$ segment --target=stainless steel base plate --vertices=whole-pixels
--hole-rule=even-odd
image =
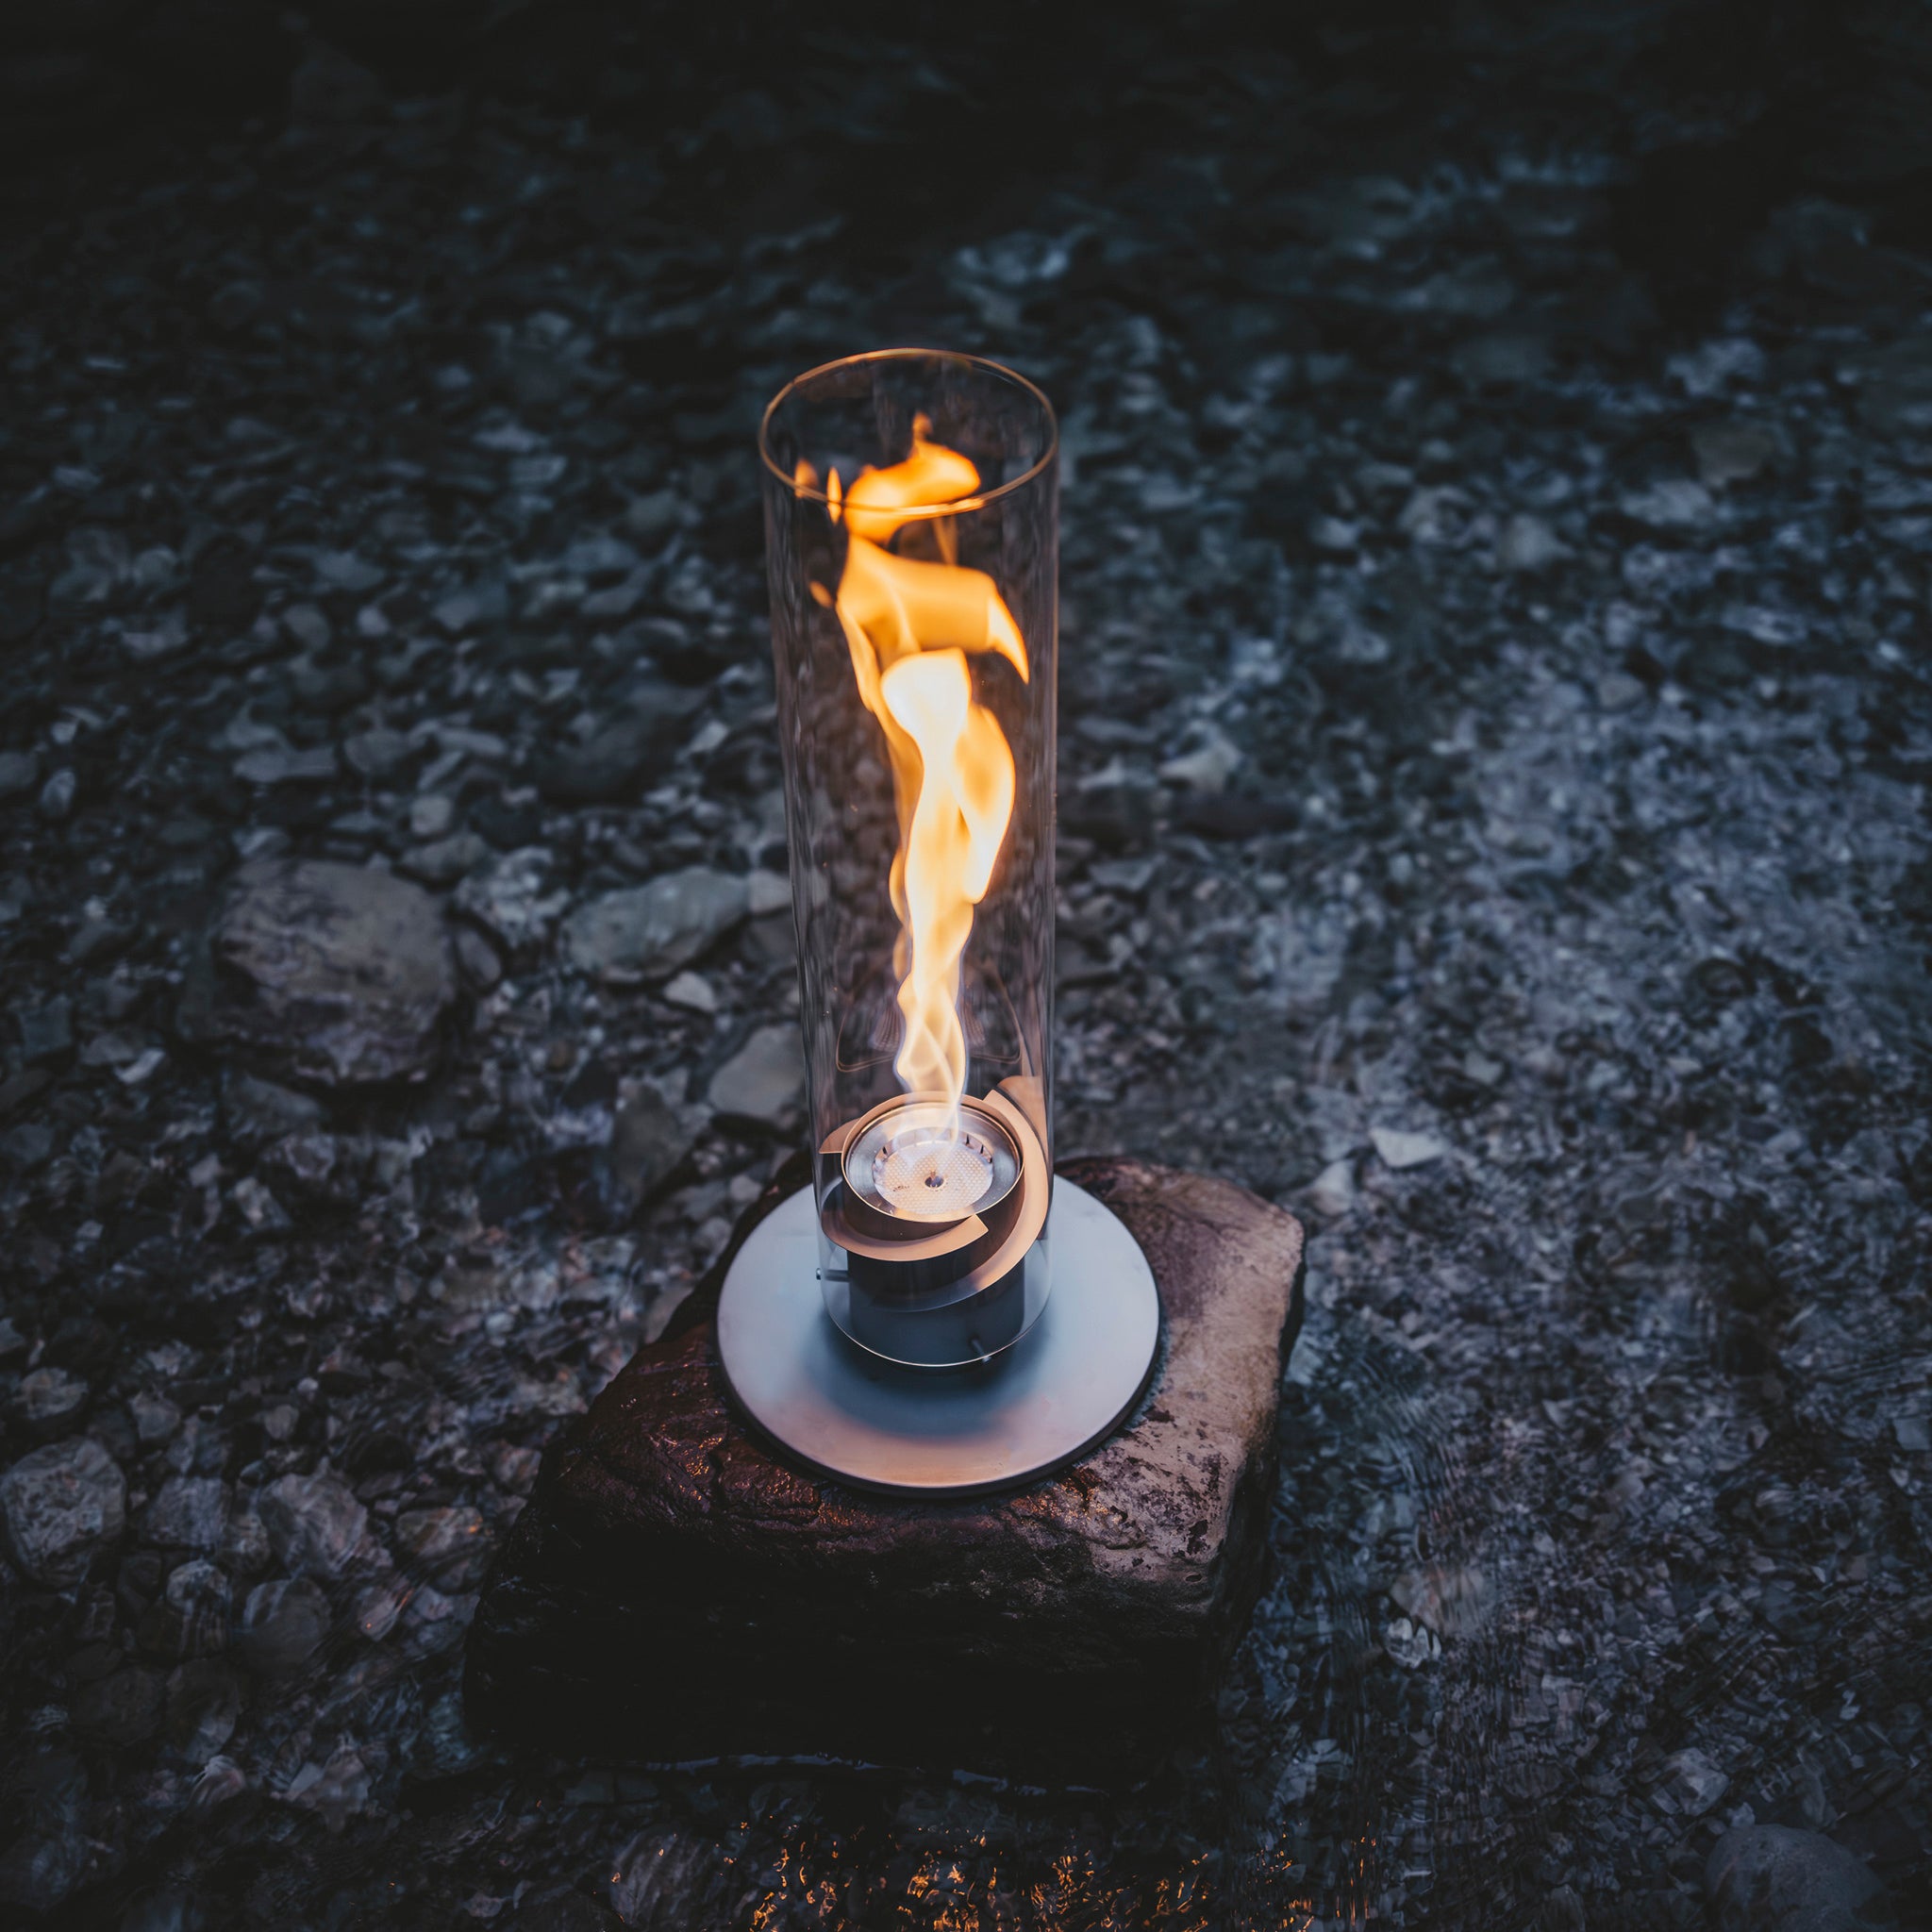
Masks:
[[[1108,1436],[1134,1405],[1152,1369],[1159,1336],[1160,1302],[1150,1266],[1122,1221],[1093,1197],[1067,1180],[1056,1181],[1049,1229],[1053,1288],[1045,1309],[1027,1335],[984,1368],[934,1372],[902,1369],[868,1354],[841,1334],[825,1310],[818,1278],[818,1224],[810,1189],[789,1197],[753,1230],[732,1263],[722,1291],[716,1330],[724,1374],[736,1398],[759,1427],[786,1451],[817,1469],[859,1488],[939,1497],[986,1492],[1017,1486],[1069,1463]]]

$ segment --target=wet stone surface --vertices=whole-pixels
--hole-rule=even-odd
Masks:
[[[1198,1750],[1210,1731],[1215,1683],[1260,1587],[1275,1481],[1278,1385],[1300,1318],[1304,1233],[1292,1217],[1224,1181],[1113,1158],[1061,1168],[1123,1220],[1152,1265],[1165,1312],[1159,1366],[1133,1414],[1116,1436],[1052,1479],[997,1498],[927,1503],[871,1496],[803,1474],[761,1441],[738,1414],[719,1368],[713,1321],[722,1272],[708,1277],[667,1334],[626,1367],[545,1470],[485,1592],[468,1643],[465,1688],[470,1721],[525,1745],[668,1762],[724,1756],[817,1757],[1110,1789],[1144,1781],[1177,1746]],[[809,1176],[801,1158],[740,1224],[724,1263],[755,1222]],[[674,1678],[647,1660],[677,1657]]]
[[[1754,1825],[1726,1834],[1712,1850],[1707,1874],[1716,1921],[1723,1932],[1874,1932],[1895,1924],[1895,1909],[1867,1864],[1848,1850],[1817,1833],[1773,1825]]]
[[[1932,408],[1922,8],[1833,8],[1794,46],[1786,10],[1656,9],[1303,13],[1262,46],[1224,9],[1151,30],[1112,16],[1057,50],[991,8],[982,34],[842,29],[796,10],[695,25],[692,54],[617,8],[317,8],[308,23],[218,6],[72,9],[114,44],[7,40],[0,84],[34,161],[4,176],[0,537],[0,1916],[82,1925],[1282,1926],[1324,1922],[1632,1928],[1705,1923],[1724,1835],[1770,1825],[1830,1841],[1911,1911],[1925,1893],[1932,1601],[1932,856],[1927,840]],[[554,1444],[683,1301],[791,1147],[790,924],[767,894],[785,866],[751,434],[763,399],[795,372],[846,349],[912,339],[988,350],[1044,384],[1064,427],[1057,1148],[1225,1174],[1308,1224],[1307,1316],[1283,1387],[1271,1580],[1223,1685],[1212,1748],[1106,1802],[929,1778],[511,1757],[466,1729],[458,1678],[479,1581]],[[214,21],[255,101],[197,121],[225,72],[188,20]],[[237,914],[262,878],[331,882],[265,924]],[[338,896],[409,908],[405,958]],[[728,883],[671,906],[652,886],[694,873]]]

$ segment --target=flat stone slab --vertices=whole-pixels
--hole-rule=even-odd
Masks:
[[[724,1757],[829,1757],[1062,1783],[1118,1785],[1140,1779],[1205,1724],[1216,1680],[1259,1591],[1275,1470],[1279,1377],[1301,1318],[1302,1229],[1294,1218],[1228,1182],[1113,1158],[1068,1163],[1061,1171],[1119,1214],[1149,1257],[1166,1311],[1161,1360],[1146,1394],[1120,1432],[1059,1475],[1009,1495],[936,1502],[864,1494],[791,1465],[754,1433],[731,1404],[717,1359],[711,1319],[725,1266],[745,1232],[798,1182],[788,1173],[753,1209],[720,1263],[662,1339],[640,1351],[545,1464],[530,1502],[504,1547],[469,1635],[465,1691],[473,1723],[529,1747],[658,1763]]]

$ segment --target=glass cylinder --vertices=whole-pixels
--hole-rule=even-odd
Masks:
[[[940,1368],[989,1360],[1024,1335],[1045,1303],[1050,1204],[1057,643],[1058,434],[1052,408],[1039,390],[996,363],[960,354],[897,349],[855,357],[801,375],[771,403],[760,434],[772,622],[824,1293],[831,1315],[858,1344],[898,1362]]]

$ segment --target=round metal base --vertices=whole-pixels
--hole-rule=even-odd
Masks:
[[[716,1330],[724,1374],[741,1406],[781,1448],[824,1473],[864,1489],[940,1497],[980,1493],[1017,1486],[1064,1466],[1106,1438],[1136,1403],[1154,1365],[1161,1309],[1151,1268],[1122,1221],[1076,1185],[1056,1182],[1050,1233],[1053,1287],[1044,1311],[1024,1338],[983,1367],[934,1372],[901,1368],[865,1352],[842,1336],[825,1310],[818,1278],[818,1224],[810,1188],[789,1197],[753,1230],[732,1263],[721,1292]]]

